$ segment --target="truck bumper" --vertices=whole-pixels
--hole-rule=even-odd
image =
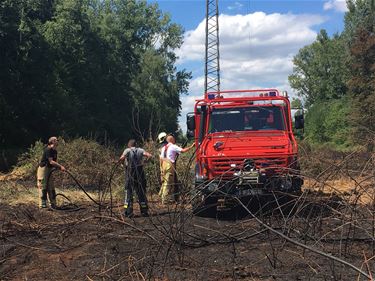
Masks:
[[[221,181],[215,180],[203,182],[198,182],[196,185],[193,203],[193,212],[198,215],[210,216],[208,213],[228,211],[232,212],[240,207],[239,200],[252,211],[256,212],[263,208],[272,210],[272,203],[276,200],[281,200],[283,204],[289,200],[293,196],[299,194],[303,183],[302,179],[298,177],[293,178],[289,177],[287,178],[280,177],[272,179],[264,180],[263,182],[259,181],[258,183],[245,183],[243,180],[241,185],[237,178],[230,181]]]

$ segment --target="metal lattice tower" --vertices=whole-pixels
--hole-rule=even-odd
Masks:
[[[206,31],[205,54],[205,93],[213,91],[218,92],[220,91],[220,65],[219,61],[220,57],[219,52],[219,33],[218,10],[218,0],[206,0]]]

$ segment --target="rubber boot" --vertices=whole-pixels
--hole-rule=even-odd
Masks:
[[[149,217],[149,215],[148,211],[142,211],[141,214],[143,217]]]
[[[140,202],[140,208],[141,214],[143,217],[147,217],[149,216],[148,211],[148,207],[146,203],[144,202]]]
[[[131,218],[135,215],[133,215],[133,210],[132,205],[128,204],[124,204],[124,216],[130,218]]]
[[[46,208],[47,207],[47,203],[46,200],[41,200],[40,204],[40,208]]]
[[[46,203],[47,195],[47,190],[42,190],[41,202],[40,203],[40,208],[46,208],[47,206],[47,201]]]
[[[49,194],[49,198],[51,206],[52,209],[56,209],[57,208],[56,201],[56,194],[55,190],[52,190]]]

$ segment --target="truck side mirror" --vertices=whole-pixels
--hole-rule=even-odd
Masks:
[[[303,129],[304,127],[304,115],[302,114],[297,114],[299,115],[295,115],[295,122],[294,126],[295,124],[295,129]]]
[[[187,131],[186,135],[188,139],[190,139],[194,138],[194,131],[190,130],[187,130]]]
[[[194,137],[195,125],[195,118],[194,113],[188,113],[187,116],[187,134],[186,134],[189,139],[193,138]]]
[[[194,131],[195,129],[195,118],[194,113],[188,113],[187,116],[187,129],[190,131]]]

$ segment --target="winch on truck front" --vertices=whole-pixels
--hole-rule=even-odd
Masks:
[[[303,181],[299,176],[299,167],[297,157],[298,152],[296,140],[293,134],[290,102],[286,94],[282,95],[275,89],[264,89],[260,90],[249,90],[210,92],[205,94],[204,98],[196,101],[194,112],[187,115],[188,136],[195,138],[196,146],[195,188],[196,194],[193,201],[193,211],[200,211],[210,205],[222,206],[223,199],[235,196],[241,199],[251,196],[268,194],[274,191],[292,193],[300,191]],[[295,115],[295,129],[303,129],[303,115]]]

